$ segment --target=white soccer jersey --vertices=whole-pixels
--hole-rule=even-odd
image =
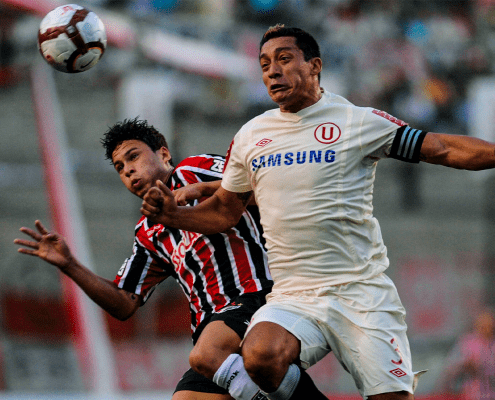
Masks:
[[[273,291],[287,291],[311,289],[366,279],[377,275],[388,267],[387,250],[383,242],[379,225],[373,215],[372,199],[376,162],[389,154],[397,129],[407,124],[381,111],[355,106],[340,96],[323,91],[322,97],[317,103],[296,113],[283,113],[278,109],[268,111],[245,124],[234,138],[222,183],[224,189],[235,192],[254,191],[260,211],[268,253],[269,265],[275,284]],[[417,136],[400,142],[401,152],[406,159]]]

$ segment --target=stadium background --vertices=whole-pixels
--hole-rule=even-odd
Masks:
[[[0,397],[8,399],[56,399],[166,399],[188,365],[187,356],[191,347],[187,303],[174,282],[164,282],[146,305],[131,319],[122,323],[102,313],[45,262],[17,254],[13,239],[19,236],[18,227],[31,226],[37,217],[51,227],[60,227],[77,248],[78,256],[105,278],[113,279],[124,259],[130,254],[140,201],[127,193],[104,155],[99,140],[103,132],[116,121],[137,116],[147,119],[167,136],[176,162],[187,156],[201,152],[224,154],[232,137],[246,120],[273,106],[262,84],[256,59],[259,39],[268,26],[280,22],[301,27],[314,34],[321,46],[324,67],[322,86],[361,105],[382,109],[420,129],[482,137],[491,140],[495,113],[491,102],[495,97],[495,0],[127,0],[97,0],[76,2],[97,12],[106,25],[109,45],[101,62],[91,70],[75,76],[56,72],[43,63],[35,45],[40,18],[56,6],[67,3],[53,0],[0,0]],[[471,329],[475,316],[487,306],[494,306],[494,172],[456,171],[424,164],[412,166],[387,159],[379,163],[375,192],[375,215],[380,222],[391,262],[388,274],[394,279],[407,310],[414,369],[430,369],[420,382],[418,399],[455,399],[455,394],[447,391],[449,362],[454,344]],[[309,370],[319,387],[336,399],[355,399],[356,390],[349,377],[331,356]]]

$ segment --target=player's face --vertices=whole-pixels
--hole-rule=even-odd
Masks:
[[[146,144],[139,140],[126,140],[119,145],[112,153],[112,162],[122,181],[130,192],[142,198],[150,188],[156,185],[156,180],[161,179],[165,184],[172,169],[169,163],[171,156],[169,150],[164,147],[155,152]]]
[[[272,100],[277,103],[283,112],[296,112],[315,103],[320,98],[320,92],[318,80],[318,74],[321,70],[321,60],[317,57],[305,62],[303,52],[296,44],[296,39],[293,37],[280,37],[268,40],[262,47],[260,53],[260,63],[262,70],[263,81]]]

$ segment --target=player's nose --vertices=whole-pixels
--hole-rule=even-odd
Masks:
[[[282,72],[282,71],[280,67],[277,63],[271,63],[269,67],[268,73],[268,77],[272,79],[277,77],[281,76]]]
[[[124,172],[125,176],[129,177],[135,172],[135,168],[131,165],[128,165],[124,166]]]

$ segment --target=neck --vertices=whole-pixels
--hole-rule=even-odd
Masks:
[[[310,92],[305,96],[295,103],[279,104],[280,111],[288,113],[296,113],[301,110],[305,108],[309,107],[317,103],[321,99],[322,95],[323,89],[318,86],[317,90]]]
[[[174,170],[174,167],[170,166],[172,165],[167,165],[167,167],[168,167],[161,180],[162,180],[163,183],[167,184],[167,183],[171,176]]]

